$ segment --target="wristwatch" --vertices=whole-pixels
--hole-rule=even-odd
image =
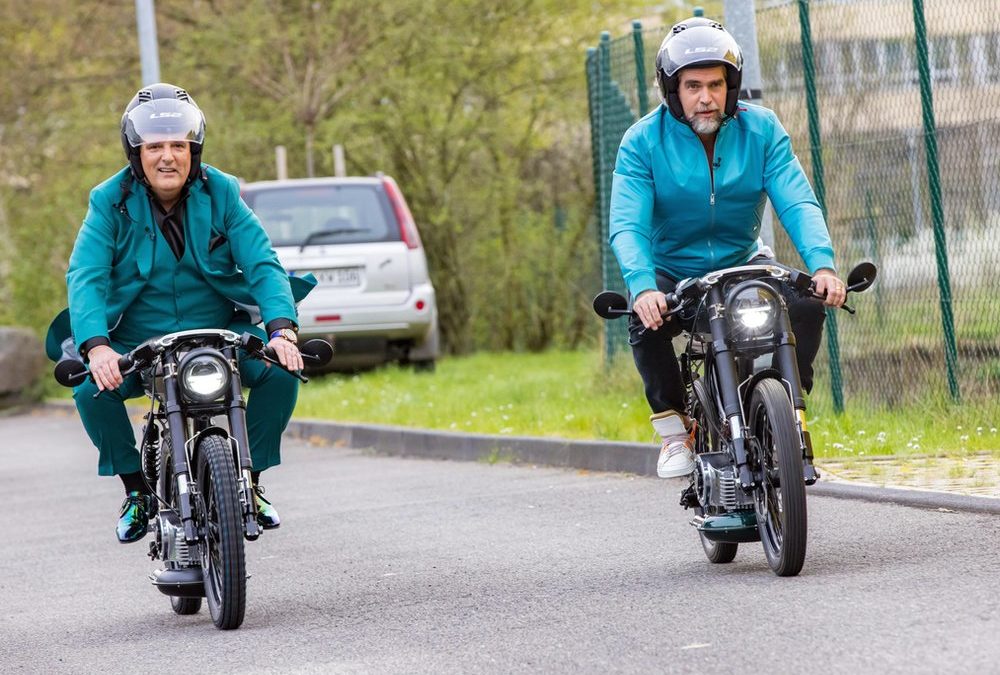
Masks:
[[[273,339],[280,337],[294,344],[297,344],[297,334],[290,328],[281,328],[273,331],[268,338]]]

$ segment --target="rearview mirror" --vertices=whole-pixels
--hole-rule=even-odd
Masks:
[[[81,361],[74,359],[63,359],[56,364],[54,371],[54,377],[59,384],[66,387],[73,387],[80,383],[85,379],[87,372],[86,366]]]
[[[330,362],[333,356],[333,348],[329,342],[321,339],[311,339],[303,344],[299,349],[308,365],[313,366],[323,366]]]
[[[603,291],[594,298],[593,305],[594,311],[601,317],[605,319],[616,319],[628,313],[627,309],[628,305],[626,299],[619,293],[612,291]]]
[[[867,261],[858,264],[852,270],[848,276],[847,283],[847,291],[852,292],[861,292],[867,290],[875,281],[877,274],[877,267],[872,263]]]

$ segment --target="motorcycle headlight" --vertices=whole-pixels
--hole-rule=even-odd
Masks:
[[[771,333],[776,322],[780,311],[780,300],[775,290],[766,284],[758,282],[746,282],[737,286],[729,293],[726,303],[731,325],[736,331],[749,337],[754,337]]]
[[[205,352],[191,352],[184,357],[179,367],[179,374],[181,390],[186,399],[195,402],[208,402],[216,400],[222,396],[230,384],[230,370],[227,362],[213,350]]]

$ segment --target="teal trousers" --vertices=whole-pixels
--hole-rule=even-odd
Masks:
[[[96,399],[97,386],[90,380],[74,388],[73,396],[85,429],[99,453],[98,474],[105,476],[133,473],[142,470],[135,435],[124,404],[126,400],[143,395],[142,380],[137,372],[127,376],[118,390],[104,392]],[[294,409],[297,398],[299,381],[282,368],[274,366],[267,367],[263,361],[246,359],[240,361],[240,372],[243,386],[250,389],[246,414],[251,457],[254,471],[261,471],[280,464],[280,440]],[[235,322],[227,328],[237,333],[252,332],[266,341],[263,330],[244,322]],[[112,340],[112,347],[121,354],[135,347],[123,345]]]

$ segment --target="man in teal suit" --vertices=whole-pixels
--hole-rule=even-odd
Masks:
[[[304,365],[296,345],[296,311],[292,285],[258,219],[241,199],[237,179],[200,162],[206,126],[202,112],[185,90],[163,83],[142,88],[127,106],[121,122],[121,137],[129,165],[94,189],[70,259],[67,277],[72,342],[88,365],[94,379],[74,388],[74,398],[85,428],[99,452],[98,474],[120,476],[127,493],[116,532],[121,543],[137,541],[146,534],[150,500],[141,472],[140,460],[124,401],[143,392],[139,374],[123,377],[118,368],[118,357],[149,338],[171,332],[199,328],[227,328],[235,332],[251,332],[266,340],[284,367],[297,371]],[[289,373],[259,361],[245,361],[240,367],[243,384],[250,388],[247,419],[260,524],[265,528],[277,527],[281,521],[258,483],[260,472],[280,463],[280,438],[296,403],[298,382]],[[50,329],[49,356],[58,360],[65,345],[56,323]],[[315,282],[294,279],[298,296],[305,296]],[[264,321],[264,332],[254,324]]]

